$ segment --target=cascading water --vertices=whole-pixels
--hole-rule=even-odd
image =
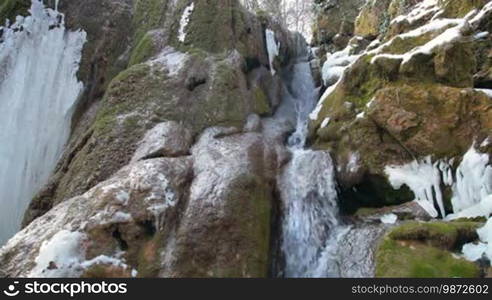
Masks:
[[[64,16],[55,10],[46,8],[41,0],[32,0],[29,17],[18,16],[15,23],[0,28],[0,184],[0,246],[19,229],[24,211],[33,196],[48,179],[60,156],[69,134],[71,116],[74,105],[83,86],[77,79],[76,74],[81,57],[81,52],[87,36],[83,31],[69,32],[64,25]]]
[[[339,232],[343,231],[344,226],[340,222],[338,214],[337,194],[333,163],[328,152],[322,151],[315,151],[304,148],[307,135],[308,116],[315,107],[318,93],[315,87],[308,60],[307,45],[303,42],[298,46],[299,58],[293,67],[292,78],[288,79],[289,92],[283,102],[295,107],[296,130],[290,137],[288,141],[288,147],[293,157],[279,176],[279,186],[283,207],[281,249],[285,262],[283,276],[288,277],[334,277],[339,275],[336,262],[336,240]]]

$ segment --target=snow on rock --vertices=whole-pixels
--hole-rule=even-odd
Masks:
[[[473,10],[475,11],[470,12],[466,17],[473,26],[477,26],[482,20],[489,16],[490,13],[492,13],[492,2],[487,2],[489,3],[485,4],[483,8],[479,11]]]
[[[370,63],[374,63],[381,57],[393,59],[401,59],[403,65],[409,63],[414,56],[421,54],[430,55],[434,50],[443,45],[454,42],[463,36],[462,32],[469,23],[463,19],[437,19],[425,25],[406,33],[399,35],[371,52],[376,54],[372,59]],[[434,32],[444,30],[443,32],[423,45],[418,46],[406,53],[402,54],[389,54],[385,53],[379,54],[381,52],[397,38],[402,39],[411,38],[423,35],[429,32]]]
[[[356,153],[351,152],[349,155],[348,164],[347,162],[346,168],[349,173],[354,173],[358,171],[360,167],[359,164],[360,155],[356,151]]]
[[[184,11],[181,17],[180,21],[180,25],[178,35],[178,39],[181,43],[185,42],[186,36],[186,29],[187,27],[194,9],[194,2],[193,2],[187,6]]]
[[[270,65],[271,75],[275,75],[276,71],[274,67],[273,63],[275,59],[279,54],[280,48],[280,43],[277,43],[274,31],[270,30],[271,29],[266,29],[265,33],[266,37],[266,41],[268,56]]]
[[[2,36],[0,42],[0,202],[3,212],[0,216],[0,246],[19,229],[23,214],[34,194],[46,183],[60,156],[70,133],[70,124],[73,108],[83,86],[78,80],[76,75],[81,57],[82,48],[86,40],[86,33],[82,31],[70,31],[65,28],[63,15],[54,10],[45,8],[42,1],[33,0],[30,10],[30,16],[24,17],[18,16],[14,24],[2,28]]]
[[[330,86],[334,84],[339,80],[343,73],[345,69],[359,57],[359,55],[353,55],[351,54],[354,49],[354,45],[350,43],[345,49],[339,51],[332,54],[328,53],[327,58],[322,68],[322,78],[325,86]]]
[[[329,122],[330,122],[330,118],[328,117],[326,118],[325,118],[321,124],[321,128],[326,128],[324,127],[328,126]]]
[[[71,277],[78,276],[80,272],[80,264],[85,256],[85,250],[83,244],[87,237],[83,232],[62,230],[57,233],[48,241],[43,242],[39,250],[39,254],[35,259],[36,266],[29,275],[29,277]]]
[[[336,89],[338,85],[342,82],[345,70],[351,66],[360,56],[352,54],[355,50],[356,41],[361,37],[354,37],[345,49],[339,51],[332,54],[327,54],[327,59],[323,65],[322,72],[322,78],[324,83],[327,88],[323,95],[321,96],[320,100],[315,108],[308,117],[312,120],[316,120],[320,112],[323,107],[325,101]]]
[[[343,75],[342,76],[338,81],[337,83],[327,88],[323,95],[321,97],[319,102],[313,111],[310,113],[309,118],[312,120],[316,120],[323,107],[325,100],[335,91],[337,87],[342,81]]]
[[[158,124],[147,132],[142,140],[139,142],[138,147],[131,161],[133,162],[148,158],[170,156],[168,157],[182,156],[188,153],[192,143],[192,136],[191,132],[175,121],[169,121]]]
[[[406,21],[412,24],[425,18],[434,15],[440,11],[438,0],[424,0],[416,5],[408,14],[398,16],[391,21],[391,23],[399,23],[403,21]]]
[[[395,224],[398,219],[398,216],[396,214],[390,213],[391,214],[386,214],[380,217],[380,221],[385,224]]]
[[[480,32],[474,35],[474,38],[477,39],[484,39],[488,37],[489,36],[489,32],[485,31],[486,32]]]
[[[492,98],[492,89],[475,89],[475,90],[485,93],[488,97]]]
[[[179,73],[184,66],[189,57],[187,54],[178,51],[171,47],[165,47],[161,53],[151,60],[148,61],[147,64],[153,67],[158,67],[163,68],[168,71],[168,77],[174,77],[179,74]]]

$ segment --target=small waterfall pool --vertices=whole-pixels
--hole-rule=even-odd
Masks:
[[[32,0],[30,16],[24,17],[18,16],[14,24],[0,27],[0,184],[0,246],[6,242],[20,227],[24,212],[35,193],[46,183],[58,160],[69,135],[70,122],[73,107],[82,89],[82,84],[77,79],[76,75],[81,57],[81,52],[87,36],[82,31],[72,32],[65,29],[63,15],[52,9],[47,9],[41,0]]]
[[[295,131],[288,139],[287,146],[292,155],[292,159],[284,168],[278,178],[280,194],[282,201],[282,209],[281,228],[282,234],[280,247],[284,262],[283,277],[339,277],[339,272],[336,261],[337,241],[347,228],[340,221],[338,210],[338,200],[334,167],[329,153],[325,151],[315,151],[304,148],[308,132],[308,119],[309,115],[316,105],[318,98],[318,92],[315,87],[308,59],[307,45],[303,42],[298,47],[299,56],[286,83],[288,92],[283,100],[283,104],[295,107]],[[284,114],[287,109],[280,107],[278,114]]]

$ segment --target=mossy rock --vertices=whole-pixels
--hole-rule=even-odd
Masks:
[[[415,277],[419,278],[432,277],[479,277],[481,273],[479,266],[456,256],[450,251],[459,251],[462,245],[478,238],[476,231],[483,223],[470,221],[448,222],[439,221],[427,222],[410,221],[394,228],[382,238],[378,246],[376,254],[376,277]]]
[[[468,14],[468,13],[474,9],[480,9],[490,0],[465,0],[467,1],[461,0],[439,0],[439,4],[443,9],[443,13],[442,17],[453,18],[462,18]]]
[[[386,32],[389,22],[388,8],[390,4],[391,0],[369,0],[362,8],[360,13],[355,22],[355,34],[360,36],[372,38],[376,37],[380,34]]]
[[[6,20],[8,20],[11,22],[15,21],[15,17],[19,15],[25,16],[28,15],[28,10],[31,5],[31,0],[5,0],[0,6],[0,26],[3,26]]]
[[[478,237],[476,230],[483,225],[482,223],[470,221],[450,222],[419,222],[415,221],[406,223],[395,228],[387,235],[394,240],[406,240],[419,241],[430,246],[436,247],[449,250],[458,250],[464,244],[477,239]]]
[[[168,8],[169,0],[138,0],[134,1],[134,5],[133,26],[135,27],[134,40],[137,43],[139,43],[147,32],[154,29],[158,28],[164,24],[166,15],[166,12]]]
[[[158,48],[155,44],[153,32],[149,32],[144,35],[132,51],[128,65],[130,67],[136,64],[142,63],[149,59],[157,53]]]
[[[414,241],[404,241],[394,240],[386,236],[379,245],[375,256],[376,264],[375,277],[382,277],[415,278],[448,278],[452,277],[471,278],[480,277],[480,268],[473,263],[457,257],[450,252]]]
[[[271,110],[268,97],[265,93],[260,87],[256,87],[254,90],[253,95],[254,93],[254,99],[255,113],[262,115],[268,114],[272,111]]]

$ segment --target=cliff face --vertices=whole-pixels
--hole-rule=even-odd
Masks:
[[[285,155],[283,139],[290,126],[273,133],[263,132],[260,117],[271,115],[280,102],[283,86],[279,73],[296,54],[297,38],[265,17],[260,18],[247,11],[234,0],[212,1],[115,0],[84,2],[67,0],[60,2],[59,10],[65,14],[68,28],[86,30],[87,38],[78,76],[86,85],[74,115],[70,141],[49,183],[33,200],[24,218],[25,228],[0,251],[2,271],[9,276],[169,276],[259,277],[268,275],[270,261],[271,226],[276,172]],[[60,252],[48,250],[62,240],[71,249],[79,249],[72,261],[62,261]],[[4,11],[11,17],[23,9],[19,8]],[[52,263],[44,266],[44,253]],[[272,34],[268,42],[266,32]]]
[[[474,142],[479,145],[490,136],[492,129],[490,121],[490,97],[486,89],[490,61],[488,57],[491,44],[489,36],[479,34],[490,31],[489,10],[484,1],[470,4],[453,1],[432,2],[428,1],[367,1],[354,21],[355,27],[351,40],[344,49],[328,56],[324,74],[325,85],[329,87],[312,116],[311,128],[313,145],[318,148],[333,149],[340,167],[339,178],[343,187],[348,190],[355,186],[377,193],[374,201],[382,203],[398,203],[412,199],[413,194],[384,192],[385,166],[402,164],[431,155],[435,160],[456,158],[454,168]],[[359,162],[357,172],[347,172],[345,165],[350,161],[350,156],[357,157]],[[480,150],[490,154],[490,148],[484,143]],[[321,48],[331,48],[331,44],[320,43]],[[372,190],[371,182],[376,185]]]

